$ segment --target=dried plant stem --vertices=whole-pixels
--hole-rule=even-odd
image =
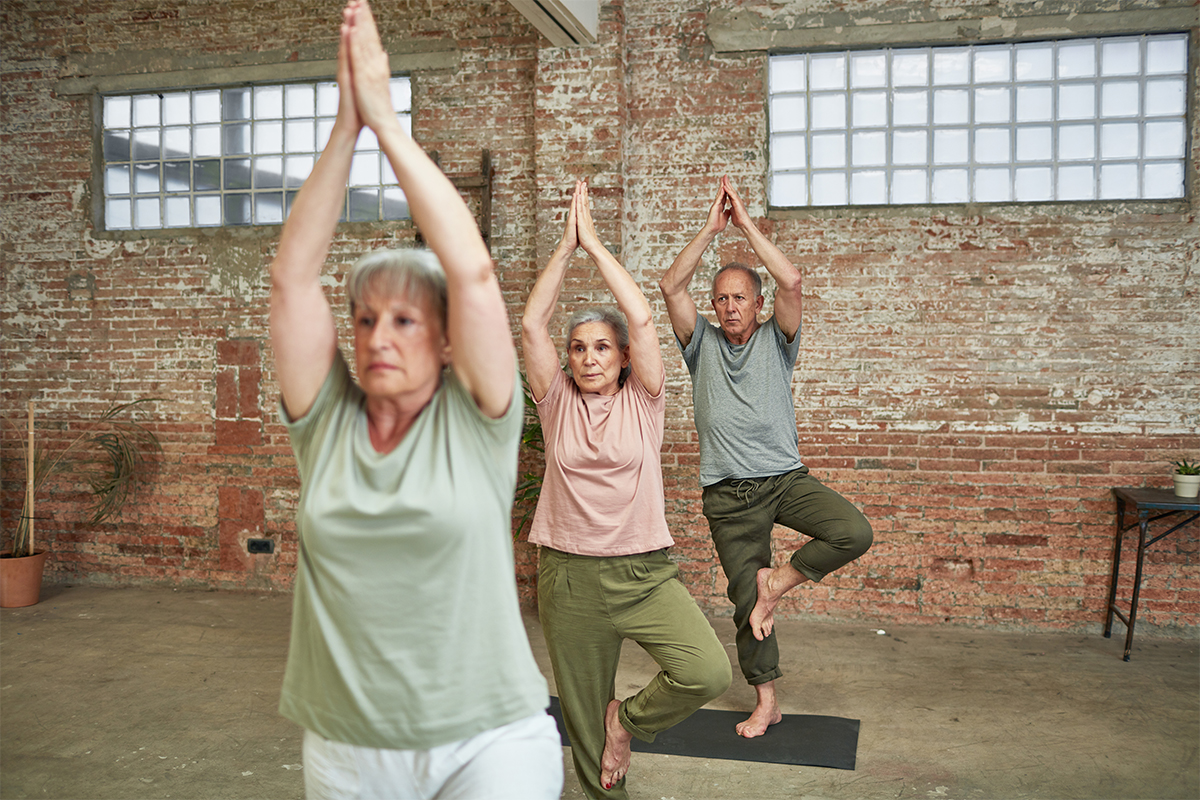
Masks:
[[[34,497],[35,493],[34,470],[35,453],[34,434],[35,403],[31,399],[28,403],[28,445],[26,467],[27,484],[25,508],[23,512],[28,518],[28,549],[32,554],[34,546]]]

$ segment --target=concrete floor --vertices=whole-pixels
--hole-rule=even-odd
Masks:
[[[811,800],[1073,798],[1200,798],[1200,642],[1144,636],[1135,641],[1132,662],[1121,661],[1121,639],[1091,635],[1031,635],[947,628],[890,628],[883,633],[866,623],[784,621],[779,624],[786,676],[778,684],[783,711],[852,717],[862,720],[856,771],[845,771],[634,753],[629,785],[633,800],[669,800],[807,798]],[[291,597],[286,595],[50,586],[37,606],[0,612],[0,798],[116,799],[150,798],[287,799],[303,797],[299,729],[276,712],[287,644]],[[626,652],[617,688],[620,696],[631,694],[653,672],[654,664],[634,645]],[[749,710],[754,693],[737,678],[733,688],[710,708]],[[532,616],[526,621],[539,663],[551,674],[540,630]],[[565,749],[567,772],[565,798],[582,798]],[[714,626],[732,654],[732,622],[715,618]]]

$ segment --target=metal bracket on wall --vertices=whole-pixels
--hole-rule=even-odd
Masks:
[[[491,215],[493,171],[490,149],[482,149],[480,159],[480,171],[478,175],[445,173],[455,187],[468,193],[475,190],[479,190],[479,201],[476,217],[477,225],[487,248],[491,253]],[[441,166],[438,151],[429,151],[429,156],[440,169]],[[418,228],[416,236],[417,242],[423,244],[424,239]]]

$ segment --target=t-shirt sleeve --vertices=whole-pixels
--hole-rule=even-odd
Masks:
[[[337,350],[325,379],[312,406],[304,416],[294,421],[288,413],[281,397],[279,401],[279,417],[286,426],[294,450],[297,456],[298,468],[303,478],[310,471],[312,454],[319,449],[317,445],[328,429],[333,411],[352,383],[348,366],[341,351]]]
[[[657,403],[661,404],[665,409],[665,379],[659,391],[657,396],[651,394],[647,387],[642,383],[635,370],[630,370],[626,383],[634,382],[638,388],[639,393],[645,397],[652,407]]]
[[[706,335],[709,323],[698,310],[697,317],[692,336],[688,344],[684,345],[675,337],[676,344],[680,347],[684,360],[690,372],[694,373],[699,360],[700,346],[701,339]]]
[[[508,407],[502,416],[494,419],[483,413],[452,370],[447,370],[444,377],[448,391],[455,395],[457,405],[465,410],[465,417],[470,420],[475,428],[498,443],[502,443],[514,438],[519,438],[524,416],[524,394],[519,370],[514,359],[514,384],[512,396]]]
[[[642,410],[638,416],[643,420],[642,427],[655,443],[657,448],[661,448],[664,434],[665,418],[665,381],[657,396],[651,394],[632,370],[625,383],[625,390],[631,392]]]
[[[794,365],[799,353],[800,345],[800,338],[802,327],[798,327],[796,334],[790,343],[773,315],[770,320],[770,326],[773,332],[775,341],[780,351],[783,355],[789,365]]]
[[[566,386],[567,377],[565,372],[561,369],[556,369],[545,394],[540,400],[535,400],[535,404],[539,417],[544,424],[561,402]]]
[[[631,370],[627,378],[625,383],[629,390],[634,392],[642,399],[642,403],[652,410],[657,409],[665,409],[665,380],[657,395],[650,394],[650,392],[640,380],[636,372]]]

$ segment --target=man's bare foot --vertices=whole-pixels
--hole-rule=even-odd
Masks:
[[[600,782],[604,789],[609,790],[626,775],[630,766],[632,734],[625,730],[619,719],[618,711],[621,701],[614,699],[607,706],[605,717],[605,745],[602,756]]]
[[[757,704],[750,717],[745,721],[735,726],[736,732],[744,738],[753,738],[764,735],[770,725],[776,724],[782,721],[782,713],[777,703],[773,681],[762,684],[756,685]]]
[[[778,707],[771,709],[765,709],[757,706],[749,718],[745,721],[735,726],[737,734],[745,738],[754,738],[765,734],[769,726],[782,721],[782,714]]]
[[[757,600],[749,618],[750,630],[757,640],[762,641],[773,632],[773,612],[780,599],[790,590],[808,581],[808,577],[796,569],[788,562],[775,569],[767,568],[760,569],[756,574],[757,592]]]
[[[770,587],[772,574],[774,570],[770,568],[763,568],[758,571],[756,576],[757,586],[757,601],[751,613],[749,620],[751,630],[756,639],[760,641],[764,640],[773,631],[773,611],[783,593],[773,594]]]

